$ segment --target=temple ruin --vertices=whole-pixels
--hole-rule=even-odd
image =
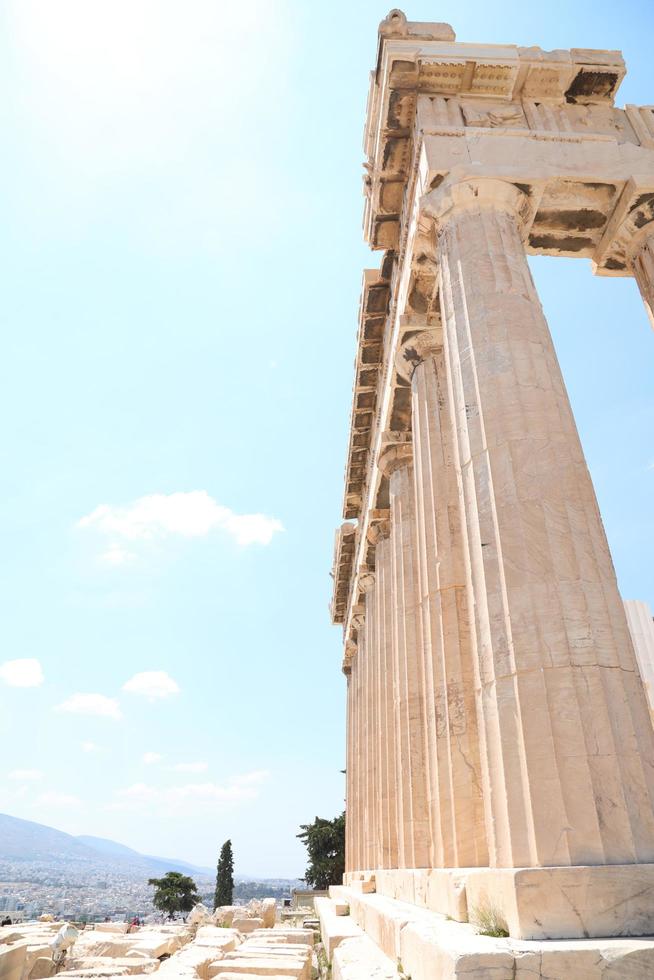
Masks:
[[[527,264],[527,254],[589,258],[595,275],[634,277],[654,325],[654,106],[615,108],[614,98],[626,69],[620,52],[458,43],[449,24],[410,22],[396,9],[381,23],[365,126],[365,239],[382,253],[380,268],[364,272],[345,488],[344,519],[336,537],[332,618],[343,627],[347,704],[347,819],[345,888],[335,890],[361,928],[415,980],[444,976],[606,976],[582,970],[585,952],[613,948],[622,965],[612,976],[654,976],[654,941],[615,938],[654,935],[654,731],[602,522],[548,326]],[[483,909],[504,924],[509,940],[478,938],[470,924]],[[516,972],[518,951],[561,956],[547,972]],[[466,959],[489,956],[487,968]]]

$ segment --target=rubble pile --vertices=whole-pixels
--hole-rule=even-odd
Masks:
[[[184,923],[179,922],[131,927],[126,923],[98,923],[79,931],[68,923],[40,921],[0,928],[0,980],[45,980],[55,976],[60,980],[112,980],[116,978],[159,974],[162,980],[238,980],[245,977],[272,980],[312,980],[313,931],[276,924],[276,906],[273,898],[244,907],[222,907],[211,913],[203,906],[196,906]]]

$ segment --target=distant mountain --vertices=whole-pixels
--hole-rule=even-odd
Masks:
[[[126,846],[108,839],[86,835],[78,835],[75,839],[92,848],[97,851],[114,856],[128,858],[140,858],[141,856],[137,851]]]
[[[98,854],[81,840],[70,835],[47,826],[13,817],[0,813],[0,860],[17,861],[48,861],[97,862]]]
[[[198,866],[174,859],[169,859],[147,855],[146,860],[153,861],[166,866],[167,870],[175,870],[187,874],[193,874],[198,876],[211,877],[215,877],[216,873],[216,868],[211,868]]]
[[[108,873],[132,874],[136,877],[159,876],[173,870],[204,877],[213,875],[215,871],[181,861],[143,855],[131,848],[107,839],[84,835],[76,837],[35,822],[27,821],[0,813],[0,862],[37,862],[58,865],[89,865],[106,867]]]
[[[179,871],[183,873],[205,876],[211,876],[215,875],[215,869],[198,866],[178,860],[149,855],[143,855],[133,849],[112,840],[86,835],[79,835],[76,839],[98,851],[117,857],[132,860],[145,860],[154,864],[163,869]]]

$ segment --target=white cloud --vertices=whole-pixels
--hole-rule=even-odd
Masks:
[[[35,687],[41,685],[45,679],[43,673],[39,660],[32,658],[25,658],[6,661],[0,667],[0,678],[8,685],[14,687]]]
[[[176,816],[196,814],[199,810],[210,811],[222,810],[226,805],[257,799],[260,785],[270,777],[267,771],[258,771],[237,776],[223,784],[210,782],[196,783],[161,788],[143,783],[137,783],[116,792],[115,801],[107,807],[112,810],[135,810],[154,813],[164,813]]]
[[[233,781],[235,785],[244,786],[258,785],[267,781],[270,777],[270,772],[267,770],[255,770],[235,777]]]
[[[142,756],[142,760],[144,764],[149,765],[155,764],[161,761],[163,757],[161,754],[154,752],[147,752]]]
[[[167,698],[180,692],[179,684],[164,671],[147,671],[136,674],[123,685],[123,691],[145,697],[151,701]]]
[[[208,764],[205,762],[190,762],[188,763],[179,763],[170,767],[173,771],[193,773],[203,772],[208,769]]]
[[[17,769],[8,773],[8,779],[24,782],[27,781],[36,781],[43,778],[43,772],[36,769]]]
[[[88,753],[92,753],[100,750],[100,746],[92,741],[82,741],[81,746],[83,752]]]
[[[98,562],[112,566],[118,566],[127,564],[135,560],[136,556],[134,553],[116,544],[112,544],[109,548],[98,556]]]
[[[60,792],[53,791],[41,794],[36,800],[36,804],[40,806],[44,806],[62,808],[77,808],[82,806],[82,802],[78,797]]]
[[[104,695],[95,693],[75,693],[60,704],[56,706],[55,710],[75,714],[105,717],[117,720],[121,719],[121,711],[117,701]]]
[[[231,535],[237,544],[244,547],[253,544],[268,545],[276,532],[283,531],[283,524],[277,519],[260,513],[250,514],[238,514],[214,500],[205,490],[164,494],[154,494],[142,497],[124,507],[101,504],[78,521],[77,526],[83,529],[91,528],[103,534],[131,541],[161,539],[171,535],[186,538],[203,537],[215,530],[222,530]],[[119,546],[111,545],[109,552]]]

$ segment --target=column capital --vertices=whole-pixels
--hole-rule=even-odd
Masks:
[[[358,583],[360,591],[366,594],[373,590],[375,582],[375,572],[368,570],[359,573]]]
[[[358,603],[352,607],[351,625],[355,630],[360,631],[363,627],[365,623],[365,604],[362,603]]]
[[[442,347],[443,341],[443,334],[440,316],[433,315],[424,318],[424,324],[421,328],[414,322],[417,318],[411,317],[411,324],[405,329],[395,357],[395,369],[402,378],[410,383],[414,373],[419,364],[431,357],[435,356]]]
[[[367,533],[367,539],[370,544],[376,545],[381,541],[386,540],[390,535],[390,511],[388,509],[373,511],[369,521]]]
[[[352,663],[357,653],[357,642],[351,639],[348,639],[345,644],[344,651],[344,655],[342,663],[342,672],[347,676],[351,674]]]
[[[435,220],[440,229],[452,219],[467,212],[476,212],[483,210],[508,213],[517,220],[522,233],[530,222],[532,209],[528,195],[516,184],[496,178],[472,177],[456,180],[448,179],[439,186],[422,197],[420,201],[420,218]]]
[[[654,233],[654,181],[635,177],[628,181],[620,197],[593,258],[594,272],[600,275],[621,276],[634,274],[634,265],[640,253]]]
[[[406,434],[387,433],[382,439],[382,444],[377,461],[378,466],[384,476],[389,477],[400,468],[411,465],[413,461],[413,449],[410,435]]]

